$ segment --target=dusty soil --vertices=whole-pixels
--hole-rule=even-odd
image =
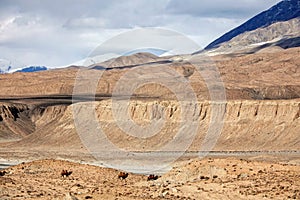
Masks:
[[[296,165],[265,162],[231,158],[224,159],[214,158],[207,158],[202,160],[198,159],[178,162],[174,165],[172,170],[153,181],[147,181],[147,175],[129,174],[128,178],[124,180],[118,179],[119,171],[112,169],[104,168],[58,160],[42,160],[25,163],[6,169],[8,173],[0,178],[0,195],[1,199],[89,199],[122,199],[126,200],[133,199],[300,199],[300,166]],[[69,177],[63,177],[59,174],[63,169],[70,170],[73,172]]]

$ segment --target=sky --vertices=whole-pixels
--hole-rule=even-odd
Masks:
[[[21,67],[33,65],[53,67],[64,66],[74,63],[87,57],[95,48],[111,38],[127,31],[140,28],[156,27],[164,29],[173,30],[186,36],[196,42],[199,46],[203,48],[215,39],[246,21],[250,18],[278,3],[281,0],[159,0],[48,0],[0,0],[0,63],[6,62],[15,67]]]

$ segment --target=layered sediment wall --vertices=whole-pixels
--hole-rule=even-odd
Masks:
[[[137,124],[147,126],[153,120],[163,119],[165,123],[160,132],[153,136],[146,139],[142,139],[133,137],[117,126],[112,115],[110,101],[100,103],[96,108],[98,117],[102,125],[103,129],[112,140],[121,147],[125,148],[134,146],[153,150],[162,148],[179,133],[181,129],[188,125],[192,126],[197,122],[198,126],[191,127],[199,130],[193,130],[194,138],[189,150],[200,150],[205,143],[209,143],[214,141],[214,139],[209,140],[210,136],[217,139],[213,150],[227,151],[231,151],[280,150],[299,150],[300,146],[300,103],[298,100],[258,101],[229,101],[224,103],[198,102],[198,105],[188,104],[180,104],[174,101],[158,101],[148,102],[136,101],[131,103],[128,108],[129,117]],[[122,108],[116,107],[115,114],[122,113]],[[187,139],[192,134],[187,132]],[[185,138],[181,137],[183,146]],[[130,141],[129,143],[119,142],[120,141]],[[178,146],[182,142],[178,140]],[[221,134],[217,134],[219,129]],[[119,137],[113,137],[114,134]],[[183,113],[185,109],[187,112]]]
[[[56,149],[76,149],[84,147],[80,139],[85,134],[90,134],[94,131],[100,131],[105,134],[106,139],[121,149],[141,151],[146,150],[163,150],[166,145],[175,140],[179,150],[203,150],[207,143],[213,144],[212,149],[207,150],[228,151],[289,151],[300,150],[300,100],[272,100],[256,101],[248,100],[230,101],[222,103],[212,103],[208,101],[199,102],[195,104],[172,101],[144,100],[131,100],[128,106],[117,101],[113,103],[111,99],[97,102],[82,102],[67,106],[63,105],[49,106],[45,108],[30,108],[23,105],[15,106],[2,105],[0,115],[3,119],[0,123],[1,129],[1,140],[19,137],[18,146],[38,146]],[[86,133],[80,133],[78,126],[82,126]],[[161,124],[150,124],[153,122],[164,122]],[[191,144],[187,145],[185,140],[190,140]],[[95,123],[89,123],[94,120],[98,126],[94,127]],[[133,126],[142,127],[137,129]],[[125,118],[122,113],[126,114]],[[94,112],[86,112],[90,110]],[[140,132],[136,130],[144,130]]]

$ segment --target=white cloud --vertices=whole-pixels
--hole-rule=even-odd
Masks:
[[[105,28],[106,24],[107,26],[107,22],[106,20],[102,18],[88,17],[84,17],[82,18],[76,18],[68,20],[63,26],[67,28],[75,28],[82,29],[99,28]]]
[[[255,14],[269,8],[273,4],[279,0],[243,0],[239,1],[229,0],[189,0],[185,1],[177,0],[162,0],[158,1],[138,0],[130,0],[126,1],[118,0],[70,0],[54,1],[46,0],[42,1],[30,0],[0,0],[0,58],[10,60],[17,65],[40,65],[53,66],[66,65],[84,59],[91,51],[106,40],[122,32],[138,27],[157,27],[171,29],[182,33],[190,37],[203,47],[219,36],[240,24]]]
[[[204,17],[216,17],[235,18],[248,17],[258,13],[265,9],[267,9],[281,0],[238,0],[240,1],[232,0],[185,0],[186,1],[178,0],[171,0],[167,6],[168,12],[175,14],[181,14]]]

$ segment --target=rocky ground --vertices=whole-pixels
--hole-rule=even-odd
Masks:
[[[40,160],[22,164],[5,169],[8,173],[0,178],[0,200],[11,199],[122,199],[126,200],[133,199],[300,199],[300,166],[298,165],[261,161],[257,161],[233,158],[208,158],[204,159],[194,159],[182,161],[175,163],[172,170],[153,181],[147,181],[147,175],[130,174],[125,180],[118,179],[119,170],[110,169],[58,160]],[[60,172],[64,169],[74,172],[68,177],[62,177]]]

